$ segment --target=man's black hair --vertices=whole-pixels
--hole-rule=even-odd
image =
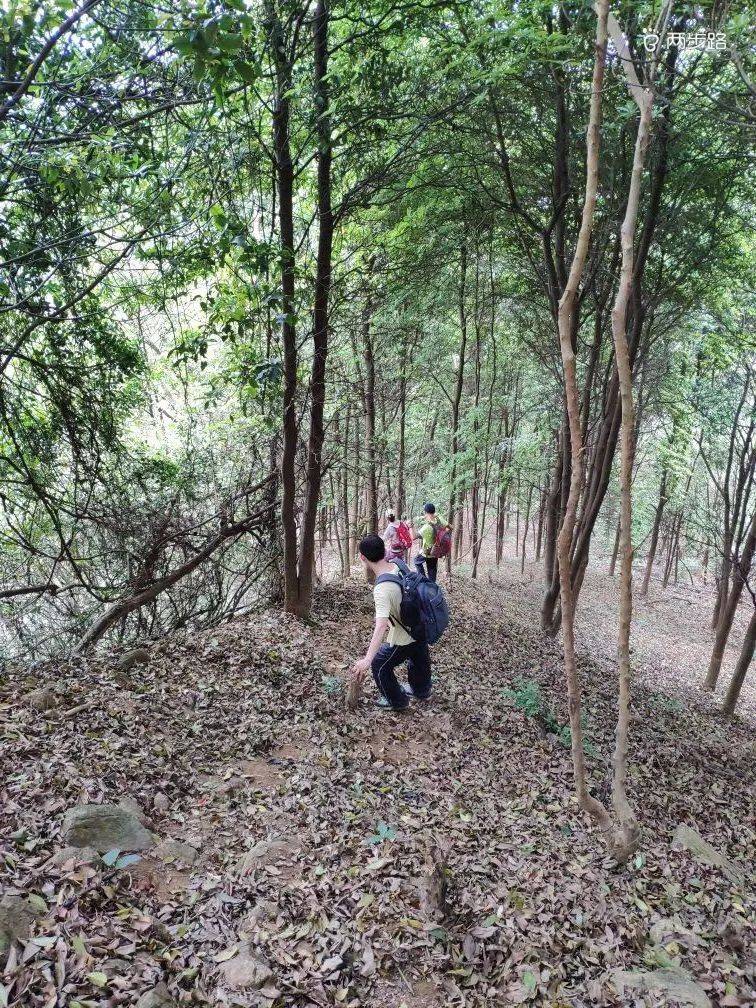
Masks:
[[[425,502],[424,509],[425,513],[430,514],[435,514],[436,509],[434,505],[429,502]]]
[[[379,535],[375,533],[371,533],[361,539],[359,546],[359,553],[369,561],[375,563],[385,558],[385,544],[383,538]]]
[[[387,516],[388,520],[391,522],[395,521],[395,515],[392,513],[388,513]]]

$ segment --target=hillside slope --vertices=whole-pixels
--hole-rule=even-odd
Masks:
[[[556,728],[566,720],[558,646],[530,628],[533,616],[508,587],[453,580],[454,629],[434,651],[436,686],[432,702],[399,716],[374,710],[371,684],[356,714],[343,709],[342,679],[350,659],[362,653],[371,621],[370,597],[363,584],[323,587],[317,600],[317,625],[307,629],[274,612],[239,620],[207,633],[169,638],[151,649],[149,664],[120,673],[113,661],[74,662],[10,675],[3,696],[3,889],[0,931],[18,938],[3,950],[3,1005],[81,1005],[408,1006],[541,1004],[559,1008],[599,1005],[749,1005],[756,999],[748,922],[753,919],[753,723],[718,721],[692,691],[637,682],[630,792],[644,826],[644,850],[624,872],[614,869],[572,799],[569,751],[553,734],[545,738],[515,705],[507,686],[541,698]],[[107,866],[94,852],[67,846],[62,820],[83,803],[125,805],[124,818],[151,833],[139,860]],[[612,738],[614,683],[611,668],[585,660],[583,664],[590,769],[595,787],[604,788]],[[708,862],[671,839],[680,823],[693,828],[716,849]]]

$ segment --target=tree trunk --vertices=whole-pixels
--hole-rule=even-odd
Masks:
[[[621,404],[616,371],[609,366],[604,384],[602,413],[586,464],[586,485],[573,543],[573,590],[577,599],[588,562],[592,536],[610,481],[613,463],[621,426]],[[658,132],[658,153],[651,181],[645,219],[639,240],[634,270],[631,303],[632,313],[629,344],[632,365],[637,359],[642,349],[641,339],[646,312],[641,295],[641,286],[652,240],[659,220],[662,196],[668,173],[668,152],[671,133],[671,110],[677,49],[670,45],[665,62],[667,100],[659,117]],[[558,631],[559,613],[556,605],[557,593],[553,583],[548,581],[542,611],[542,626],[552,635]],[[569,454],[566,450],[560,460],[564,472],[557,507],[562,515],[567,494]],[[565,435],[566,422],[562,428]]]
[[[526,558],[526,550],[527,538],[529,529],[533,490],[532,483],[529,488],[526,504],[526,510],[524,518],[524,530],[522,539],[521,562],[521,574],[524,574],[524,570]]]
[[[645,157],[650,137],[653,106],[651,92],[640,87],[620,27],[610,13],[609,18],[610,30],[628,81],[628,88],[640,111],[626,210],[621,230],[622,258],[620,282],[612,312],[612,329],[621,402],[620,547],[621,558],[618,651],[618,670],[619,690],[615,748],[613,758],[614,776],[612,794],[613,808],[618,821],[618,827],[613,844],[613,853],[618,862],[625,863],[638,847],[640,836],[638,822],[626,795],[631,688],[630,639],[632,616],[632,478],[634,454],[635,422],[632,383],[632,366],[627,336],[627,312],[633,281],[635,232]]]
[[[314,98],[317,116],[318,155],[317,168],[317,202],[319,223],[313,308],[313,356],[310,387],[310,425],[306,469],[306,494],[300,542],[299,587],[296,611],[300,617],[309,618],[312,600],[315,547],[315,531],[322,473],[322,451],[324,436],[324,413],[326,386],[326,367],[328,347],[329,305],[332,266],[333,220],[331,201],[331,130],[329,108],[328,58],[328,0],[317,0],[313,22],[314,62]]]
[[[646,596],[649,588],[658,541],[663,513],[667,500],[666,494],[668,473],[666,467],[663,470],[657,507],[655,513],[648,554],[645,574],[641,590],[641,596]]]
[[[715,689],[727,643],[739,602],[752,565],[756,543],[756,510],[751,521],[748,534],[739,560],[734,566],[731,588],[726,599],[723,603],[704,687],[710,691]]]
[[[270,1],[266,11],[269,23],[271,52],[275,67],[276,82],[272,116],[280,248],[280,277],[282,297],[281,316],[281,335],[283,350],[283,444],[281,470],[285,609],[295,614],[299,612],[299,596],[297,547],[295,463],[298,439],[298,426],[296,408],[298,354],[295,326],[295,257],[293,207],[294,172],[290,149],[289,124],[292,69],[286,58],[286,50],[281,26],[274,3]]]
[[[451,432],[451,449],[452,459],[450,479],[451,485],[447,520],[451,526],[455,525],[457,462],[457,455],[459,447],[459,417],[463,386],[467,337],[466,290],[467,262],[467,242],[464,238],[460,252],[460,284],[458,308],[459,312],[460,334],[459,357],[456,371],[455,392],[452,401]],[[448,554],[446,566],[448,574],[451,569],[452,555]]]
[[[401,341],[400,364],[399,432],[399,438],[397,470],[397,486],[395,504],[395,515],[400,519],[405,516],[406,506],[405,471],[405,441],[406,419],[406,402],[407,380],[406,370],[407,356],[407,334],[403,332]]]
[[[662,582],[662,588],[667,589],[673,571],[675,558],[682,519],[682,512],[678,511],[674,516],[670,533],[668,546],[668,550]]]
[[[544,524],[544,513],[546,506],[547,496],[544,488],[540,493],[540,498],[535,547],[535,560],[537,564],[541,560],[542,548]]]
[[[608,572],[610,576],[614,578],[619,550],[621,529],[621,523],[619,519],[617,523],[612,553]]]
[[[723,703],[723,713],[729,717],[734,714],[738,699],[748,670],[753,659],[756,648],[756,607],[755,605],[746,633],[734,673]]]
[[[580,229],[573,259],[558,309],[559,341],[564,373],[565,399],[571,443],[571,476],[564,517],[557,541],[557,560],[559,567],[565,674],[567,684],[573,771],[579,805],[605,830],[612,826],[606,808],[588,792],[581,722],[581,688],[576,659],[574,618],[575,614],[571,570],[572,537],[582,482],[582,442],[574,340],[578,326],[578,290],[589,248],[596,199],[598,180],[602,85],[604,76],[607,39],[608,0],[596,0],[597,19],[596,48],[587,139],[586,185]]]
[[[345,578],[349,577],[354,554],[351,550],[351,543],[349,497],[349,440],[351,416],[351,404],[348,403],[345,411],[344,432],[342,455],[341,502],[340,509],[342,513],[343,531],[342,536],[344,547],[342,563],[342,576]]]
[[[378,512],[375,439],[376,435],[375,408],[375,363],[371,330],[373,306],[373,292],[368,285],[362,315],[362,329],[363,353],[365,368],[365,391],[364,410],[365,418],[366,476],[366,494],[368,530],[374,533],[378,531]]]

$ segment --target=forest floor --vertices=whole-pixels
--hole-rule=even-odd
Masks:
[[[700,615],[656,597],[640,608],[629,790],[643,825],[643,847],[630,864],[618,870],[573,800],[569,750],[558,739],[566,718],[559,645],[537,632],[539,584],[533,572],[505,569],[497,580],[451,580],[453,628],[434,650],[435,692],[430,702],[398,715],[377,711],[370,683],[356,713],[343,709],[343,677],[351,659],[364,651],[372,619],[370,592],[358,581],[321,588],[312,628],[271,612],[235,620],[211,631],[173,636],[151,647],[149,663],[125,673],[106,657],[11,671],[2,687],[2,897],[0,912],[0,1004],[70,1008],[119,1005],[298,1006],[442,1008],[532,1004],[554,1008],[639,1005],[752,1006],[756,1001],[754,981],[753,784],[756,753],[752,690],[740,718],[727,723],[697,688],[706,643]],[[588,767],[596,793],[605,794],[615,714],[611,581],[599,574],[587,583],[581,616]],[[81,847],[64,815],[80,803],[117,804],[145,846],[138,861]],[[544,738],[506,689],[514,686],[541,701],[555,731]]]

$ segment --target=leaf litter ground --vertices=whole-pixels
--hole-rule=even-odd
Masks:
[[[630,791],[644,826],[643,850],[625,870],[616,870],[573,801],[569,751],[552,732],[546,737],[518,708],[507,688],[536,684],[552,726],[566,722],[559,647],[533,629],[538,586],[507,573],[493,584],[452,580],[453,630],[434,651],[436,689],[431,702],[400,716],[374,710],[372,685],[367,684],[358,712],[343,709],[343,678],[350,659],[362,653],[372,618],[370,595],[361,583],[322,587],[310,629],[273,612],[240,619],[205,633],[176,635],[151,648],[150,663],[119,674],[114,660],[81,660],[10,672],[3,693],[3,890],[6,906],[25,906],[29,917],[3,952],[0,1005],[56,1006],[373,1006],[377,1008],[517,1005],[581,1006],[684,1005],[744,1006],[756,1003],[753,968],[753,719],[725,723],[664,655],[655,665],[647,647],[636,683]],[[160,844],[127,863],[66,847],[60,824],[72,805],[120,802],[138,814]],[[596,792],[606,795],[616,693],[611,660],[582,659],[590,774]],[[694,829],[717,850],[718,863],[707,863],[671,840],[680,823]],[[583,631],[593,652],[611,657],[607,629],[594,619]],[[41,713],[29,705],[29,690],[54,688],[56,705]],[[427,898],[434,877],[446,898]]]

